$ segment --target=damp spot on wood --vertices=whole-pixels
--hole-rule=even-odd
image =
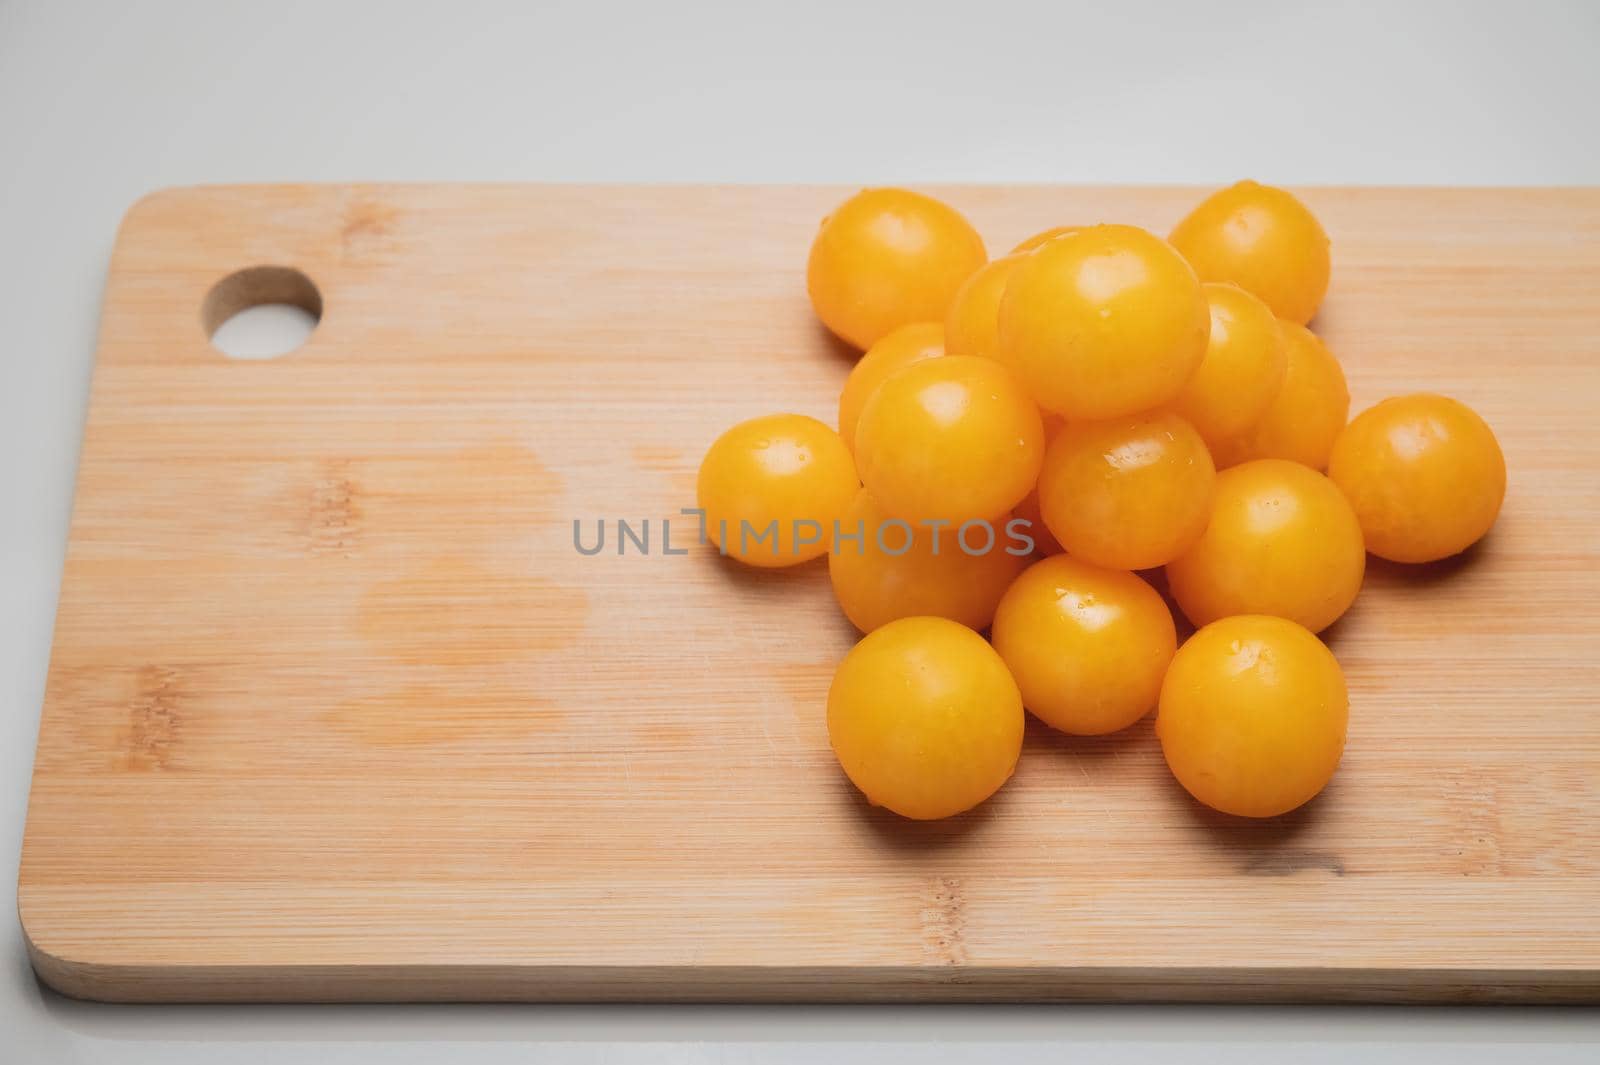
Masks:
[[[359,609],[359,632],[378,654],[413,665],[480,666],[522,660],[573,645],[584,626],[589,603],[583,590],[535,576],[490,569],[468,561],[436,560],[408,574],[377,583],[364,596]]]
[[[550,519],[563,484],[561,478],[542,464],[533,451],[514,443],[497,442],[437,453],[420,452],[362,463],[359,472],[370,527],[414,540],[442,536],[499,539]]]
[[[368,194],[353,199],[345,209],[340,232],[340,250],[345,259],[359,258],[387,251],[392,243],[400,214],[394,207]]]

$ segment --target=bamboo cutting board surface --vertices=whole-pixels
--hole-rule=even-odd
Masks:
[[[1334,240],[1335,282],[1317,326],[1347,369],[1357,410],[1397,391],[1442,390],[1475,405],[1498,431],[1511,471],[1505,510],[1491,537],[1461,559],[1410,570],[1374,561],[1358,606],[1328,634],[1352,689],[1348,753],[1326,794],[1285,819],[1249,824],[1205,812],[1168,777],[1148,720],[1120,736],[1078,741],[1031,724],[1017,776],[985,807],[951,822],[914,825],[864,805],[832,761],[824,728],[824,693],[853,633],[834,608],[822,563],[784,572],[745,571],[703,547],[664,556],[660,521],[693,504],[694,471],[707,444],[733,421],[780,409],[832,418],[850,358],[815,325],[804,294],[803,263],[817,221],[850,190],[834,188],[274,187],[165,190],[129,212],[110,269],[22,859],[20,910],[36,968],[68,994],[119,1000],[574,999],[1593,999],[1600,995],[1600,532],[1600,190],[1306,190]],[[1200,195],[1195,189],[963,188],[936,190],[970,215],[996,252],[1051,224],[1119,220],[1166,230]],[[321,304],[322,321],[305,348],[273,361],[233,361],[212,350],[202,323],[262,297]],[[651,555],[578,554],[571,523],[652,523]],[[268,263],[300,271],[260,274],[212,291],[234,271]],[[694,518],[676,519],[673,550],[692,545]]]

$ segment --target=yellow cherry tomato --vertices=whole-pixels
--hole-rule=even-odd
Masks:
[[[1039,494],[1045,523],[1066,552],[1094,564],[1115,569],[1144,569],[1162,565],[1186,551],[1204,532],[1211,504],[1215,472],[1204,442],[1185,420],[1169,411],[1103,421],[1067,423],[1050,444],[1039,481]]]
[[[916,362],[892,375],[877,388],[863,411],[856,431],[856,459],[863,483],[888,515],[913,522],[943,520],[959,523],[972,519],[993,519],[1008,512],[1027,494],[1037,479],[1043,454],[1043,428],[1037,408],[1008,371],[995,361],[974,357],[950,355]]]
[[[1216,444],[1215,457],[1219,466],[1225,467],[1253,459],[1280,458],[1298,462],[1317,470],[1326,469],[1332,446],[1348,418],[1350,396],[1341,366],[1323,342],[1305,327],[1280,321],[1285,347],[1286,365],[1282,384],[1255,425],[1240,435]]]
[[[1330,476],[1351,502],[1371,552],[1392,561],[1414,563],[1442,559],[1461,552],[1485,535],[1497,519],[1506,488],[1506,466],[1498,441],[1487,423],[1471,408],[1451,398],[1427,393],[1388,398],[1357,416],[1336,440],[1329,466]]]
[[[926,820],[951,816],[972,808],[993,794],[1012,774],[1021,750],[1025,722],[1020,693],[1000,656],[972,629],[942,618],[914,617],[892,621],[863,638],[842,661],[828,693],[827,724],[831,745],[846,775],[872,803],[909,818]]]
[[[1234,283],[1262,299],[1277,317],[1303,325],[1312,319],[1327,290],[1330,272],[1329,238],[1316,218],[1296,197],[1284,190],[1247,180],[1212,194],[1179,223],[1170,236],[1171,243],[1185,256],[1203,280]]]
[[[1033,251],[1049,241],[1078,232],[1083,227],[1075,226],[1058,226],[1044,230],[1029,237],[1022,241],[1012,250],[1012,254],[1025,253]]]
[[[1176,652],[1161,689],[1156,729],[1167,763],[1182,786],[1204,804],[1225,813],[1248,817],[1272,817],[1291,811],[1314,797],[1333,775],[1344,749],[1348,716],[1348,696],[1342,672],[1332,653],[1311,632],[1289,620],[1264,615],[1240,615],[1216,621],[1199,630]]]
[[[1171,407],[1193,425],[1210,447],[1244,433],[1263,417],[1281,387],[1287,364],[1286,346],[1278,322],[1264,303],[1235,285],[1220,283],[1203,284],[1210,312],[1210,330],[1205,356]]]
[[[848,447],[854,449],[854,438],[861,411],[872,394],[882,382],[899,370],[916,361],[945,354],[945,328],[937,323],[914,323],[896,328],[871,346],[851,370],[840,396],[838,422],[840,435]]]
[[[901,325],[925,321],[942,321],[957,289],[987,258],[982,238],[958,211],[935,199],[900,188],[865,189],[843,203],[823,221],[811,249],[807,273],[808,291],[817,316],[836,336],[864,350]]]
[[[993,643],[1018,683],[1025,707],[1052,727],[1073,734],[1096,735],[1117,731],[1135,722],[1156,705],[1162,681],[1176,648],[1175,626],[1167,606],[1152,586],[1129,572],[1104,569],[1065,555],[1038,561],[1019,577],[1000,602],[993,624]]]
[[[1271,459],[1248,462],[1218,473],[1209,525],[1197,543],[1166,566],[1170,590],[1184,614],[1197,626],[1236,614],[1268,614],[1290,619],[1316,633],[1330,625],[1354,602],[1364,576],[1365,556],[1362,533],[1350,504],[1330,479],[1300,463]]]
[[[1025,385],[1041,407],[1070,419],[1103,419],[1131,414],[1165,404],[1176,397],[1205,354],[1210,318],[1206,297],[1193,270],[1168,243],[1133,226],[1099,225],[1047,241],[1014,267],[1000,306],[999,335],[1003,360],[1018,366]]]
[[[712,444],[699,468],[697,494],[707,534],[727,554],[756,567],[778,567],[799,564],[825,553],[832,542],[833,526],[851,504],[859,485],[850,454],[837,434],[817,419],[795,414],[778,414],[747,420],[726,431]]]
[[[1013,268],[1020,262],[1020,256],[1010,255],[990,262],[973,274],[956,293],[945,320],[946,347],[949,354],[977,356],[1004,361],[999,347],[998,332],[998,307]],[[1016,366],[1007,363],[1007,368],[1018,374]]]
[[[1027,563],[1026,557],[1011,553],[1022,546],[1006,531],[1008,517],[986,526],[914,526],[884,514],[864,488],[841,520],[841,535],[829,556],[829,574],[836,597],[849,620],[865,633],[905,616],[943,616],[978,631],[989,627],[1002,594]]]

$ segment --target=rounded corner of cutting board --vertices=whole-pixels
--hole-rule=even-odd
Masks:
[[[28,959],[39,980],[50,989],[71,998],[94,1001],[118,1001],[121,982],[118,976],[119,967],[106,965],[91,958],[70,956],[64,949],[54,945],[51,936],[53,930],[36,916],[30,916],[29,889],[25,882],[18,882],[18,919]]]
[[[150,227],[161,229],[169,226],[174,211],[179,211],[217,189],[217,186],[192,185],[171,185],[147,190],[135,198],[124,211],[116,231],[116,241],[119,245]]]

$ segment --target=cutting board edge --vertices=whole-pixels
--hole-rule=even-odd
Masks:
[[[194,966],[107,964],[58,957],[25,935],[30,962],[42,983],[70,998],[111,1003],[371,1003],[375,1002],[636,1003],[1097,1003],[1296,1004],[1322,1003],[1583,1005],[1600,1003],[1600,970],[1349,969],[1312,967],[1153,969],[1106,967],[1001,968],[972,966],[809,966],[355,965]]]

